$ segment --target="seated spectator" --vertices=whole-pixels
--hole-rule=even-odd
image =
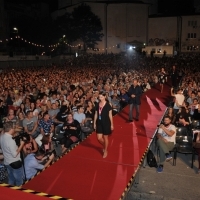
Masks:
[[[54,121],[55,118],[59,111],[59,110],[54,102],[52,105],[52,107],[49,111],[48,109],[48,113],[51,119]]]
[[[16,124],[17,120],[17,118],[14,113],[14,110],[10,109],[8,112],[8,116],[5,118],[5,122],[9,122],[10,121]]]
[[[198,108],[195,108],[194,110],[193,119],[196,120],[200,120],[200,105],[198,103]]]
[[[40,150],[35,154],[33,153],[28,154],[25,158],[24,161],[24,165],[26,177],[27,180],[31,179],[33,176],[37,174],[38,170],[42,170],[47,167],[51,163],[54,158],[54,154],[52,154],[49,158],[49,159],[46,163],[45,165],[39,163],[44,159],[45,153],[44,151]]]
[[[167,113],[167,114],[171,119],[172,124],[174,124],[176,116],[175,117],[174,111],[172,107],[169,107]]]
[[[86,119],[93,120],[94,119],[95,109],[94,104],[90,101],[88,101],[87,104],[85,112]]]
[[[193,135],[194,134],[193,136],[194,140],[195,143],[199,143],[200,143],[200,136],[200,132],[198,131],[194,131]],[[197,173],[200,174],[200,148],[194,148],[197,154],[198,154],[198,158],[199,166]],[[200,144],[199,145],[199,147],[200,147]]]
[[[55,93],[51,95],[53,96],[50,98],[51,104],[55,103],[57,99],[57,97]]]
[[[46,113],[44,113],[43,117],[39,122],[40,133],[42,133],[38,136],[40,136],[40,143],[37,145],[41,146],[42,145],[41,140],[44,134],[45,135],[50,134],[51,136],[53,135],[54,127],[53,121],[51,120],[49,115],[46,111]]]
[[[73,114],[75,115],[73,116],[75,121],[76,120],[81,124],[79,125],[84,125],[84,124],[86,117],[84,113],[84,108],[82,106],[78,106],[77,108],[77,112]]]
[[[197,98],[194,98],[193,101],[193,103],[189,106],[190,110],[190,114],[193,118],[194,112],[195,111],[193,110],[198,109],[198,102]]]
[[[177,114],[177,111],[178,113],[180,107],[183,105],[185,98],[183,94],[182,95],[182,90],[180,87],[175,94],[172,87],[171,89],[171,96],[174,96],[175,100],[174,107],[173,106],[174,110],[174,113]]]
[[[21,105],[22,101],[22,100],[18,94],[15,94],[14,101],[13,102],[13,106],[18,107]]]
[[[192,105],[193,103],[193,99],[197,98],[196,97],[195,92],[192,92],[187,99],[187,103],[188,101],[189,105]]]
[[[164,161],[169,161],[173,158],[172,157],[169,152],[171,150],[174,148],[176,132],[176,130],[175,126],[171,124],[171,119],[169,116],[165,116],[164,119],[164,123],[160,125],[157,135],[158,140],[157,141],[158,146],[159,146],[160,152],[159,167],[158,165],[157,172],[159,173],[163,172]]]
[[[28,111],[26,115],[26,117],[23,121],[23,123],[24,131],[29,134],[35,139],[36,139],[36,143],[38,140],[37,138],[40,133],[38,129],[38,122],[37,118],[33,116],[33,112],[32,111]]]
[[[38,147],[36,141],[32,138],[31,134],[29,140],[26,141],[23,147],[23,152],[25,156],[31,153],[34,153],[38,151]]]
[[[52,143],[50,142],[52,142],[50,134],[46,135],[43,135],[42,140],[41,138],[42,146],[41,144],[42,149],[46,152],[44,153],[47,153],[52,150],[53,150]]]
[[[141,85],[143,92],[145,92],[150,89],[151,89],[151,87],[149,83],[147,78],[145,78],[143,83]]]
[[[78,141],[80,136],[80,132],[81,128],[80,129],[80,124],[77,120],[73,119],[73,116],[70,112],[67,117],[67,121],[64,123],[63,128],[62,128],[65,133],[64,132],[64,137],[61,143],[62,145],[62,153],[63,153],[74,143]]]
[[[175,122],[176,126],[180,127],[182,126],[184,126],[188,127],[190,123],[190,114],[188,113],[187,112],[185,108],[186,107],[181,107],[179,111],[176,116]]]
[[[25,117],[21,111],[18,115],[17,123],[16,124],[16,128],[22,130],[23,128],[23,121]]]
[[[129,97],[125,89],[123,89],[125,88],[121,89],[120,100],[120,107],[123,108],[127,105],[128,105]]]
[[[26,113],[25,105],[22,103],[21,103],[19,108],[16,113],[17,117],[19,113],[19,112],[23,113],[24,117]]]
[[[62,105],[59,112],[57,114],[54,120],[54,123],[56,127],[55,128],[55,133],[58,134],[60,133],[60,130],[66,120],[67,116],[70,111],[68,106],[64,105]]]
[[[112,114],[114,115],[118,113],[120,109],[120,103],[116,95],[116,94],[112,96],[111,104],[112,108]]]

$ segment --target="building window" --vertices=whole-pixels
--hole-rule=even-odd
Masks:
[[[197,21],[188,21],[188,26],[195,27],[197,26]]]
[[[187,38],[190,39],[195,39],[197,37],[196,33],[188,33],[188,34]]]

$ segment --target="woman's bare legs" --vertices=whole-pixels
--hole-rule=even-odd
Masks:
[[[103,158],[106,158],[108,154],[108,149],[107,151],[108,147],[108,142],[109,144],[108,139],[108,135],[104,135],[103,138],[104,136],[104,151]]]
[[[97,138],[99,142],[103,147],[103,151],[104,155],[103,153],[103,158],[107,157],[108,151],[107,152],[108,146],[108,136],[106,135],[101,134],[97,134]]]
[[[160,84],[161,88],[161,94],[163,91],[163,84]]]

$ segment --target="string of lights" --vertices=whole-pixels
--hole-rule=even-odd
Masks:
[[[63,45],[63,43],[68,46],[72,48],[81,48],[83,45],[82,44],[72,45],[68,43],[65,41],[59,43],[58,41],[58,43],[45,46],[45,45],[35,43],[23,38],[18,35],[18,36],[8,38],[4,40],[0,40],[0,43],[12,41],[16,39],[20,40],[28,44],[33,45],[33,46],[43,48],[45,47],[54,48],[50,51],[54,51],[56,49],[53,49],[59,46],[59,45]],[[98,51],[103,51],[108,50],[113,48],[117,48],[118,45],[114,45],[106,48],[99,49],[101,48],[88,48],[90,47],[86,48],[89,50]]]

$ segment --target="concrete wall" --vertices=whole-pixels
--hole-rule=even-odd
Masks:
[[[167,42],[169,46],[170,45],[175,45],[175,41],[177,40],[177,18],[175,17],[162,17],[158,18],[149,18],[148,23],[148,45],[152,45],[150,46],[157,45],[166,45]]]
[[[107,21],[107,46],[108,52],[119,53],[117,52],[123,51],[127,51],[127,44],[130,42],[135,41],[135,40],[139,42],[146,43],[147,39],[148,16],[148,6],[145,4],[128,4],[123,3],[125,4],[109,4],[107,14],[108,12]],[[117,45],[121,48],[117,48],[116,46]]]

